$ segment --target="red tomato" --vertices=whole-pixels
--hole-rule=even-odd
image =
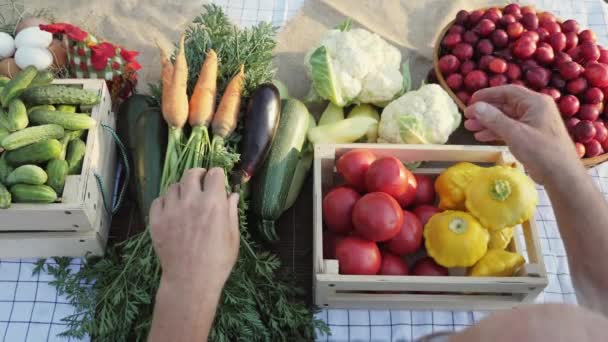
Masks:
[[[386,241],[396,236],[399,232],[403,223],[403,211],[395,199],[387,194],[379,192],[374,192],[365,195],[358,200],[355,205],[352,214],[352,220],[355,231],[361,237],[374,241]]]
[[[418,217],[423,227],[424,227],[430,218],[432,216],[437,213],[443,212],[442,211],[442,210],[436,207],[429,205],[421,205],[419,206],[418,206],[413,209],[413,213]]]
[[[323,216],[323,220],[328,229],[336,233],[348,233],[353,229],[352,220],[352,214],[355,203],[362,197],[354,190],[347,187],[338,187],[333,189],[325,195],[322,204]]]
[[[365,176],[370,165],[376,160],[376,156],[368,150],[351,150],[340,157],[336,164],[337,171],[341,174],[345,181],[356,189],[361,192],[365,192]]]
[[[415,199],[413,205],[419,205],[426,204],[433,205],[435,202],[435,197],[434,180],[430,176],[424,175],[415,175],[416,183],[417,183]]]
[[[368,192],[383,192],[397,198],[408,190],[408,182],[409,178],[414,178],[410,171],[406,169],[401,161],[394,157],[384,157],[378,159],[371,164],[366,175],[366,188]]]
[[[333,233],[332,231],[327,230],[323,232],[323,259],[336,259],[336,248],[337,244],[344,236]]]
[[[395,198],[401,206],[402,208],[406,208],[407,207],[414,202],[414,201],[416,197],[417,187],[417,183],[416,178],[412,176],[413,177],[408,177],[407,184],[407,188],[405,192]]]
[[[426,257],[416,262],[412,269],[412,274],[419,276],[448,276],[448,269],[444,267],[437,264],[431,257]]]
[[[423,227],[417,216],[408,211],[403,211],[403,224],[399,233],[393,238],[386,243],[386,247],[392,252],[399,255],[403,255],[413,253],[421,247],[422,239]]]
[[[376,243],[354,236],[350,236],[344,238],[338,242],[336,249],[336,257],[339,263],[339,274],[364,275],[372,275],[377,274],[380,269],[381,263],[381,255]]]
[[[380,270],[378,274],[383,275],[408,275],[408,266],[406,262],[400,257],[389,252],[384,251],[380,254],[382,258]]]

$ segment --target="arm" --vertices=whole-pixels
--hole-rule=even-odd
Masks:
[[[473,95],[472,105],[465,110],[466,121],[465,128],[476,132],[475,137],[481,141],[504,140],[513,153],[525,166],[527,170],[535,181],[545,186],[552,203],[567,253],[571,273],[579,302],[590,309],[608,315],[608,297],[601,295],[608,290],[608,267],[602,265],[608,246],[608,206],[602,195],[595,186],[579,160],[554,102],[550,97],[536,93],[520,86],[506,86],[481,90]]]
[[[207,340],[214,318],[223,287],[237,259],[239,246],[238,213],[238,195],[234,194],[227,196],[225,188],[225,177],[222,170],[216,168],[206,172],[202,169],[188,170],[184,175],[181,182],[170,187],[165,195],[155,200],[151,208],[150,218],[151,224],[150,231],[163,271],[159,289],[157,293],[149,341],[202,341]]]

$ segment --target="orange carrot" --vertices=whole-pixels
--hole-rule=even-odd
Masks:
[[[217,87],[217,79],[218,65],[217,56],[214,50],[210,49],[207,53],[206,57],[201,67],[196,85],[195,86],[189,104],[189,122],[190,126],[207,126],[213,117]]]
[[[171,87],[169,89],[169,105],[173,107],[169,111],[169,116],[165,118],[169,125],[178,128],[182,128],[186,122],[188,117],[188,105],[187,86],[188,70],[184,48],[184,34],[180,38],[180,43],[178,52],[176,56]]]
[[[161,73],[162,87],[162,98],[161,96],[162,108],[161,108],[163,115],[164,119],[168,122],[168,118],[173,117],[174,113],[173,106],[171,105],[170,96],[172,84],[173,74],[173,65],[169,59],[167,54],[165,50],[161,47],[156,40],[156,44],[160,52],[160,56],[162,69]]]
[[[212,121],[212,127],[214,135],[224,138],[231,134],[236,127],[237,123],[238,115],[240,108],[241,94],[244,83],[245,74],[244,73],[244,65],[241,65],[239,73],[232,78],[225,90]]]

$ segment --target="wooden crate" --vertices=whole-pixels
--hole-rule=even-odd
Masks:
[[[10,209],[0,210],[0,258],[17,257],[82,256],[86,254],[102,255],[107,240],[111,217],[104,207],[102,195],[111,203],[112,193],[115,175],[116,155],[116,145],[110,133],[102,128],[101,123],[114,128],[116,120],[112,108],[110,95],[104,80],[82,79],[61,79],[53,83],[77,86],[99,93],[102,102],[92,108],[91,117],[96,120],[96,125],[88,131],[86,151],[81,174],[68,176],[61,202],[50,204],[13,204]],[[96,175],[102,180],[105,192],[103,195],[96,181]]]
[[[323,259],[323,245],[322,198],[335,184],[339,184],[340,178],[335,169],[335,161],[348,150],[363,148],[371,150],[378,156],[393,156],[405,162],[427,161],[436,168],[418,168],[414,173],[436,175],[448,166],[461,161],[466,161],[481,164],[507,164],[521,167],[505,147],[489,146],[397,145],[371,144],[350,144],[348,145],[316,145],[314,161],[313,216],[313,267],[314,303],[322,308],[430,309],[463,310],[485,310],[509,308],[522,303],[532,302],[548,284],[535,221],[531,220],[521,225],[525,241],[525,246],[520,245],[520,239],[514,238],[507,249],[528,255],[528,261],[515,277],[473,277],[463,276],[463,270],[451,269],[449,277],[424,276],[376,276],[340,275],[338,260]]]

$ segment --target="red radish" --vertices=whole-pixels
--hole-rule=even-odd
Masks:
[[[577,33],[578,33],[579,29],[579,25],[577,21],[575,20],[569,19],[562,23],[562,31],[566,33],[570,32]]]
[[[473,45],[474,45],[479,41],[479,37],[475,32],[471,31],[466,31],[465,33],[464,31],[462,38],[463,42]]]
[[[490,62],[494,59],[494,57],[490,55],[482,55],[478,62],[479,69],[482,70],[486,71],[489,70],[489,66]]]
[[[381,266],[381,255],[376,243],[354,236],[350,236],[344,238],[338,242],[336,249],[336,257],[338,260],[340,274],[360,275],[373,275],[377,274]]]
[[[584,70],[582,66],[579,64],[575,62],[567,62],[559,65],[558,67],[560,75],[562,76],[564,80],[571,80],[577,78],[582,74]]]
[[[465,76],[464,83],[466,88],[471,91],[475,91],[484,88],[488,87],[488,78],[486,74],[482,71],[478,70],[474,70]]]
[[[584,156],[586,152],[585,147],[583,144],[576,142],[575,145],[576,152],[579,157],[580,158],[584,157]]]
[[[414,205],[431,204],[435,204],[435,196],[434,181],[432,177],[425,175],[417,175],[416,173],[415,177],[417,185],[415,199],[413,203]]]
[[[561,98],[561,94],[560,91],[554,88],[545,88],[541,90],[541,93],[548,95],[553,98],[556,102]]]
[[[601,144],[597,140],[593,139],[589,141],[584,143],[585,148],[586,152],[586,157],[590,158],[595,157],[604,153],[604,151]]]
[[[469,102],[471,97],[471,94],[464,90],[463,90],[456,92],[456,95],[460,100],[463,104],[468,105]]]
[[[547,69],[539,67],[529,69],[525,72],[525,76],[527,81],[532,88],[539,89],[546,87],[549,83],[551,76],[551,72]]]
[[[599,63],[608,64],[608,50],[601,48],[600,49],[600,56],[598,60]]]
[[[521,73],[522,75],[521,68],[516,64],[512,63],[508,63],[506,73],[507,78],[510,80],[516,80],[521,78]]]
[[[555,16],[552,13],[548,12],[543,12],[538,14],[539,23],[542,24],[551,23],[555,23],[557,20]]]
[[[555,56],[553,48],[549,44],[545,43],[540,43],[535,53],[535,57],[538,62],[544,64],[551,64],[554,62]]]
[[[365,181],[367,192],[384,192],[391,196],[396,197],[404,193],[408,187],[408,178],[414,178],[413,174],[406,168],[400,160],[394,157],[383,157],[375,160],[369,167],[367,171]]]
[[[507,33],[507,32],[502,29],[498,29],[493,32],[491,36],[492,42],[496,48],[500,49],[505,47],[508,45],[509,41],[509,37]]]
[[[596,40],[596,36],[594,32],[588,29],[584,30],[579,33],[579,40],[582,41],[589,41],[593,43],[595,43],[597,39]]]
[[[508,80],[506,76],[502,74],[497,74],[489,77],[489,86],[491,87],[495,87],[508,84]]]
[[[468,22],[471,27],[475,26],[481,19],[485,13],[485,11],[483,10],[475,10],[469,14]]]
[[[595,62],[597,63],[591,63],[587,64],[584,75],[592,86],[603,88],[608,86],[608,65]]]
[[[587,89],[588,83],[586,79],[582,77],[578,77],[578,78],[568,81],[566,85],[566,89],[570,94],[577,95],[582,93]]]
[[[401,255],[409,254],[415,252],[420,248],[422,241],[423,226],[418,217],[409,211],[403,211],[403,224],[399,233],[392,239],[386,242],[386,246],[388,250],[396,254]]]
[[[488,19],[481,19],[478,24],[474,27],[473,31],[482,37],[486,37],[490,35],[495,29],[496,27],[494,22]]]
[[[573,132],[576,143],[577,142],[585,143],[591,141],[594,137],[596,133],[596,129],[592,121],[585,120],[581,120],[574,128]]]
[[[565,32],[566,40],[566,44],[565,49],[566,51],[571,49],[577,46],[578,44],[579,39],[577,33],[573,32],[567,32],[566,34]]]
[[[508,25],[506,30],[510,39],[513,40],[517,39],[521,36],[524,31],[524,28],[522,24],[518,22],[516,22]]]
[[[596,129],[596,134],[594,138],[596,140],[601,143],[603,143],[608,137],[608,129],[605,125],[604,122],[599,121],[593,122]]]
[[[429,205],[421,205],[414,208],[413,212],[418,218],[422,224],[423,228],[425,226],[428,221],[434,214],[442,212],[442,210],[436,207]]]
[[[557,32],[552,34],[548,37],[548,43],[550,44],[554,51],[558,52],[564,50],[566,47],[566,35],[561,32]]]
[[[448,269],[436,263],[433,259],[429,257],[424,257],[426,258],[421,259],[416,262],[412,268],[411,274],[418,276],[448,276],[449,274]]]
[[[511,4],[506,5],[503,10],[503,14],[506,15],[512,15],[516,16],[517,15],[521,15],[520,7],[519,5],[515,3],[511,3]]]
[[[539,41],[543,42],[544,41],[545,41],[550,34],[547,29],[543,28],[544,27],[540,27],[535,31],[538,33],[539,37]]]
[[[519,86],[526,87],[525,81],[524,83],[521,79],[517,79],[519,80],[513,80],[509,83],[512,85],[516,85]]]
[[[600,142],[604,151],[608,151],[608,139],[606,139],[602,142]],[[578,152],[578,145],[577,147],[577,154]],[[583,154],[584,156],[584,152],[585,152],[583,148]],[[582,155],[578,155],[581,157],[582,157]],[[580,143],[575,143],[578,144]]]
[[[561,97],[560,101],[558,106],[562,115],[567,117],[572,116],[578,112],[580,107],[580,103],[577,97],[573,95],[566,95]]]
[[[455,56],[451,54],[448,54],[441,57],[438,62],[439,68],[442,74],[446,76],[453,73],[458,71],[460,67],[460,63],[459,59]]]
[[[536,43],[531,40],[527,39],[518,39],[512,46],[512,51],[513,55],[519,58],[523,59],[527,59],[533,56],[536,50]]]
[[[444,38],[442,42],[443,46],[447,47],[448,48],[452,48],[462,41],[462,37],[460,33],[448,33]]]
[[[518,20],[511,14],[506,14],[499,20],[499,24],[505,27],[512,23],[516,22]]]
[[[532,6],[525,6],[521,7],[521,13],[522,15],[528,13],[532,13],[536,14],[536,11],[534,7]]]
[[[407,182],[407,186],[406,191],[402,193],[395,198],[399,204],[402,208],[406,208],[413,203],[416,197],[417,187],[417,181],[414,175],[410,174],[411,177],[408,177]]]
[[[600,51],[597,45],[594,43],[590,41],[585,41],[580,44],[580,49],[581,57],[585,59],[587,61],[596,61],[599,59],[600,55]]]
[[[529,39],[535,42],[535,43],[539,43],[540,39],[539,34],[535,31],[526,31],[521,35],[520,39]]]
[[[555,56],[554,65],[555,67],[559,67],[562,63],[571,62],[572,60],[571,56],[566,53],[562,51],[558,52],[557,52]]]
[[[460,10],[456,15],[455,23],[462,25],[466,25],[468,23],[469,13],[465,10]]]
[[[600,89],[596,87],[592,87],[588,89],[587,89],[584,95],[585,101],[588,103],[595,104],[602,103],[604,99],[604,94],[601,89]]]
[[[565,125],[568,130],[568,131],[572,131],[576,125],[580,122],[580,119],[579,119],[575,117],[570,117],[565,121]]]
[[[490,40],[485,38],[478,41],[477,46],[477,51],[482,55],[490,55],[494,52],[494,48]]]
[[[332,232],[328,230],[323,232],[323,259],[335,259],[336,249],[337,244],[343,237]]]
[[[361,192],[365,192],[365,178],[367,171],[372,163],[375,161],[376,157],[371,151],[362,149],[355,149],[347,152],[339,158],[336,164],[336,168],[339,174],[344,178],[345,182],[356,189]]]
[[[371,192],[360,198],[355,205],[352,214],[352,220],[356,234],[366,239],[373,241],[385,241],[393,238],[400,232],[403,222],[403,211],[395,199],[387,194],[382,192]]]
[[[336,233],[349,233],[353,228],[351,217],[355,204],[361,197],[355,190],[345,187],[337,187],[326,194],[322,201],[323,221],[329,230]]]
[[[523,14],[521,21],[522,24],[525,29],[530,30],[536,30],[539,26],[539,19],[535,14],[531,13],[525,13],[527,14]]]
[[[551,86],[557,89],[561,90],[565,87],[566,83],[566,82],[559,73],[555,73],[555,71],[552,75],[552,77],[550,82]]]
[[[379,275],[396,276],[401,276],[408,275],[408,266],[406,262],[398,256],[386,251],[382,251],[381,256],[382,260],[380,269],[378,273]]]
[[[467,60],[467,61],[462,62],[460,68],[460,74],[462,74],[462,76],[465,76],[470,72],[476,68],[476,66],[475,62],[471,60]]]
[[[500,74],[505,73],[507,70],[507,63],[504,59],[500,58],[494,58],[489,64],[488,66],[489,70],[495,73]]]
[[[464,43],[458,43],[452,50],[452,54],[456,56],[460,61],[465,61],[472,58],[473,54],[473,48],[470,44]]]
[[[497,22],[502,18],[503,14],[503,12],[498,8],[495,7],[488,9],[482,18],[484,19],[488,19],[495,23],[499,23]]]
[[[549,34],[550,35],[556,33],[561,32],[561,27],[558,23],[554,22],[546,22],[542,24],[541,23],[542,28],[546,29]]]
[[[600,113],[599,108],[597,104],[585,104],[581,106],[580,107],[578,114],[579,119],[584,120],[594,121],[598,118]]]
[[[446,79],[446,83],[450,89],[454,90],[458,90],[462,87],[463,81],[463,77],[461,74],[456,73],[449,75]]]
[[[463,34],[464,33],[466,29],[462,26],[457,24],[453,24],[448,31],[448,34],[453,33],[459,34]]]

